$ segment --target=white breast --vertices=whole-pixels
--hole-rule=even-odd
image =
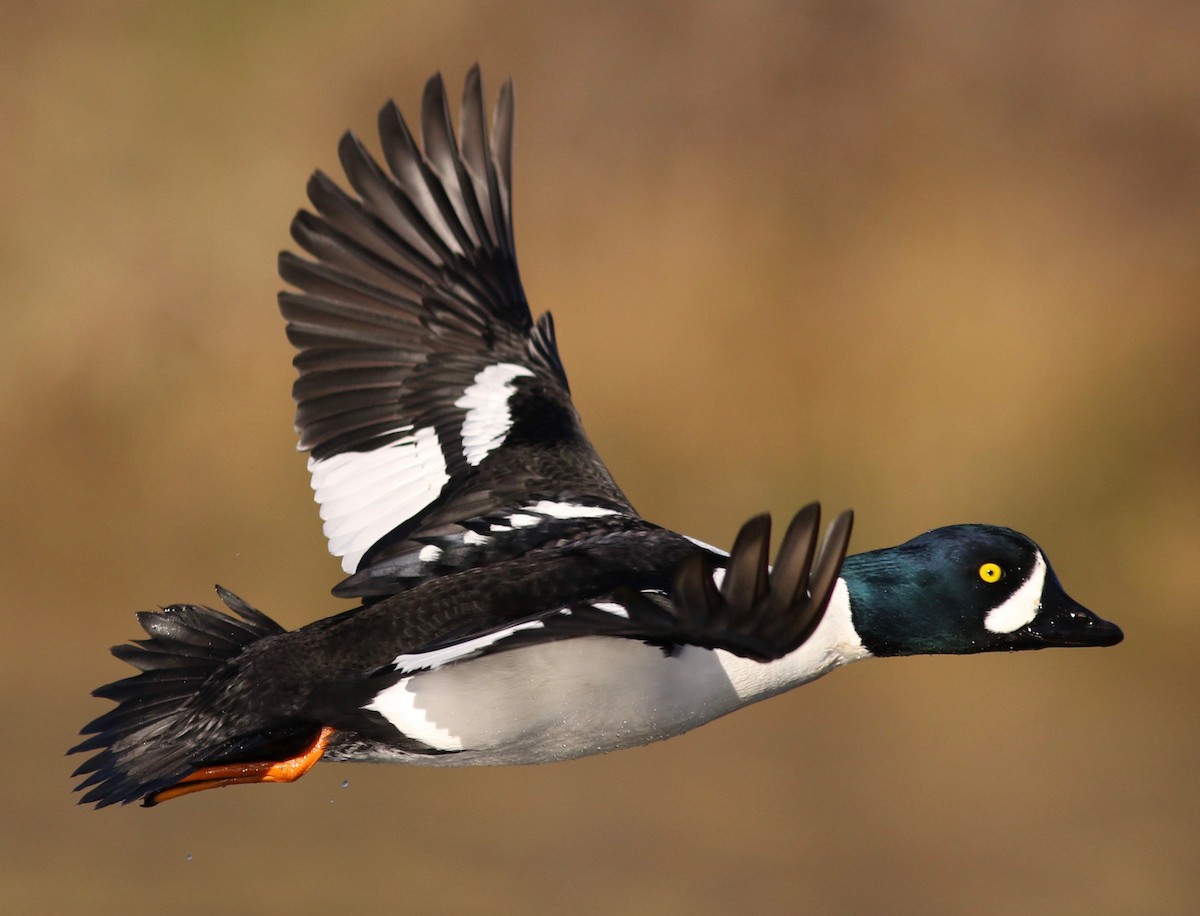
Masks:
[[[590,637],[563,640],[500,653],[410,675],[378,694],[368,706],[382,714],[400,731],[440,750],[461,752],[412,758],[410,762],[446,765],[538,763],[589,755],[664,739],[681,733],[748,704],[815,679],[841,665],[868,656],[851,625],[845,582],[839,582],[823,622],[808,643],[787,657],[765,665],[719,651],[688,646],[669,658],[658,648],[634,640]]]

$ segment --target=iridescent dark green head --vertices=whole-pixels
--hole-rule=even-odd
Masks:
[[[1123,640],[1122,630],[1078,604],[1067,595],[1041,549],[1028,537],[1006,528],[981,525],[959,525],[933,530],[898,546],[847,557],[842,573],[850,595],[852,621],[866,648],[877,656],[925,654],[954,654],[1081,646],[1112,646]]]

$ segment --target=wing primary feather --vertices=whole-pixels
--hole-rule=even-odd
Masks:
[[[505,518],[552,492],[567,500],[598,498],[632,512],[585,435],[572,405],[549,313],[534,322],[520,281],[513,242],[512,199],[514,96],[512,81],[505,82],[490,114],[478,65],[466,74],[456,125],[441,75],[425,83],[419,119],[407,121],[392,101],[377,114],[381,154],[375,157],[352,131],[341,136],[337,151],[346,178],[340,185],[318,170],[307,182],[311,207],[296,214],[291,231],[301,253],[279,257],[279,274],[292,287],[279,295],[298,376],[293,388],[301,450],[308,450],[316,494],[335,556],[359,556],[359,582],[348,596],[392,594],[437,574],[437,564],[425,564],[398,583],[386,570],[423,550],[428,537],[474,529],[486,517]],[[356,490],[333,471],[378,465],[380,470]],[[481,428],[489,430],[484,457],[468,462]],[[419,433],[429,446],[388,448]],[[696,606],[724,612],[703,589]],[[520,384],[497,384],[494,377],[516,371]],[[402,486],[428,494],[419,507]],[[552,461],[545,459],[551,443],[558,449]],[[364,554],[356,548],[375,539]]]
[[[429,169],[438,179],[437,183],[430,182],[432,192],[447,225],[454,234],[464,252],[481,246],[481,240],[475,236],[464,193],[459,180],[457,142],[454,136],[444,82],[439,72],[426,83],[421,109],[421,128],[425,159]]]
[[[377,120],[384,158],[399,186],[421,214],[427,225],[441,227],[443,234],[450,234],[450,227],[444,223],[443,210],[436,200],[434,187],[440,187],[440,183],[426,163],[401,112],[394,102],[387,102],[380,111]]]
[[[712,558],[705,552],[695,554],[682,563],[676,576],[673,598],[681,632],[699,633],[699,644],[709,644],[762,662],[780,658],[796,650],[812,635],[823,617],[837,583],[852,529],[852,512],[842,513],[832,524],[814,565],[813,559],[820,507],[813,503],[796,514],[786,534],[773,573],[766,566],[770,529],[768,516],[756,516],[743,526],[731,551],[725,579],[719,592],[712,582]]]
[[[495,162],[498,173],[497,198],[503,217],[505,240],[505,246],[511,253],[515,251],[510,194],[512,186],[512,157],[515,103],[513,82],[509,78],[502,86],[493,118],[492,142],[492,157]]]
[[[413,289],[419,289],[423,281],[420,271],[426,271],[427,266],[412,263],[412,256],[401,259],[385,256],[369,245],[365,245],[348,233],[328,222],[323,221],[307,211],[301,211],[296,215],[291,228],[291,235],[304,250],[316,257],[317,261],[338,269],[345,274],[366,273],[400,292],[416,305],[420,303],[413,293]],[[280,261],[280,275],[287,282],[300,286],[292,277],[283,273],[286,264],[312,264],[286,250],[280,254],[291,258],[291,262]],[[417,255],[414,249],[410,255]]]
[[[447,243],[455,237],[436,206],[431,213],[418,206],[404,188],[388,178],[374,161],[360,139],[352,131],[346,131],[338,145],[339,159],[349,182],[362,199],[367,210],[393,233],[404,239],[424,254],[427,260],[440,267],[462,252],[451,249]]]
[[[486,231],[486,246],[492,251],[503,246],[504,236],[502,228],[501,216],[495,205],[498,201],[498,190],[494,192],[495,184],[495,171],[488,146],[485,104],[479,65],[475,64],[468,72],[464,87],[460,115],[460,137],[462,158],[472,183],[476,201],[488,204],[480,208]]]
[[[397,258],[401,266],[414,271],[421,277],[434,275],[438,268],[432,259],[432,253],[422,241],[419,248],[411,243],[405,235],[399,235],[368,214],[361,203],[348,195],[325,173],[319,170],[310,177],[306,190],[308,198],[329,227],[336,230],[385,259]],[[292,236],[303,245],[303,240],[297,233],[294,221]]]
[[[818,599],[827,604],[836,585],[848,548],[853,526],[853,511],[847,510],[839,515],[830,525],[814,567],[811,590],[814,600]]]
[[[438,247],[444,262],[453,266],[454,281],[469,286],[478,301],[498,303],[506,302],[506,291],[514,287],[512,282],[495,283],[491,270],[477,271],[464,268],[481,253],[488,259],[494,259],[495,246],[491,243],[470,176],[462,163],[451,123],[447,96],[440,74],[436,74],[426,84],[421,111],[421,125],[424,154],[419,150],[403,117],[394,103],[384,106],[379,115],[379,129],[385,157],[398,183],[396,188],[424,215],[426,224],[436,236],[425,241]]]
[[[754,517],[743,525],[736,538],[721,589],[722,596],[735,615],[746,615],[767,595],[769,579],[768,562],[771,527],[770,515],[765,513]]]
[[[437,144],[437,155],[431,155],[429,148],[429,138],[426,139],[426,152],[431,164],[440,175],[443,185],[474,248],[492,255],[497,247],[479,202],[475,180],[469,168],[469,145],[474,145],[478,151],[483,148],[481,136],[469,137],[472,122],[480,128],[483,123],[480,110],[471,117],[471,107],[481,107],[479,68],[475,66],[468,74],[464,86],[463,102],[460,111],[460,131],[463,135],[461,142],[456,142],[450,116],[448,101],[443,86],[440,93],[439,103],[433,117],[433,135]]]
[[[843,512],[831,524],[821,549],[808,577],[808,587],[799,591],[793,598],[791,611],[783,616],[780,621],[786,625],[780,639],[797,647],[803,644],[817,628],[827,608],[838,579],[848,544],[853,513]]]
[[[774,617],[785,614],[798,598],[802,598],[807,585],[817,544],[820,518],[820,505],[814,502],[803,507],[794,517],[789,525],[777,555],[777,561],[772,574],[772,598],[768,603],[768,615]]]
[[[452,269],[464,264],[473,246],[465,232],[438,176],[424,161],[418,161],[418,167],[437,213],[425,214],[416,206],[404,188],[382,171],[353,132],[347,132],[338,148],[350,184],[362,197],[369,211],[388,229],[413,245],[424,246],[428,252],[427,259],[434,264],[428,286],[438,285],[454,293],[457,286],[466,290],[475,309],[482,303],[497,301],[494,287],[485,274],[475,270]],[[445,233],[438,233],[435,222],[445,228]],[[390,147],[385,140],[385,154]]]
[[[723,601],[713,581],[713,564],[707,554],[698,552],[686,560],[680,565],[675,578],[673,595],[676,608],[684,614],[688,624],[697,628],[704,628],[712,612]]]

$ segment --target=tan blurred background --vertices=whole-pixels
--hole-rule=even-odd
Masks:
[[[7,4],[0,13],[0,255],[3,580],[0,694],[5,724],[0,910],[6,913],[1194,913],[1199,886],[1197,579],[1200,562],[1200,6],[1188,3],[993,3],[599,3]],[[104,650],[138,633],[132,612],[176,600],[210,601],[217,580],[293,627],[341,609],[326,591],[336,582],[291,428],[290,355],[275,308],[275,259],[312,167],[336,168],[335,143],[346,126],[372,135],[375,111],[388,96],[415,114],[424,78],[439,67],[455,87],[478,59],[491,97],[508,74],[518,83],[515,216],[526,287],[536,310],[553,309],[574,391],[592,437],[639,509],[652,519],[722,545],[753,511],[787,514],[811,498],[858,510],[857,550],[894,544],[942,523],[985,521],[1018,527],[1041,541],[1073,596],[1127,628],[1119,649],[871,662],[658,746],[547,768],[447,772],[325,764],[296,785],[211,793],[153,810],[75,808],[65,750],[83,723],[108,707],[87,692],[128,672]]]

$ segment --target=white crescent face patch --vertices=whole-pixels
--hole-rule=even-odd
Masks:
[[[985,618],[984,625],[988,631],[999,634],[1013,632],[1028,624],[1035,618],[1041,607],[1041,599],[1046,577],[1046,563],[1040,551],[1035,556],[1034,566],[1025,582],[1004,602],[990,610]]]

